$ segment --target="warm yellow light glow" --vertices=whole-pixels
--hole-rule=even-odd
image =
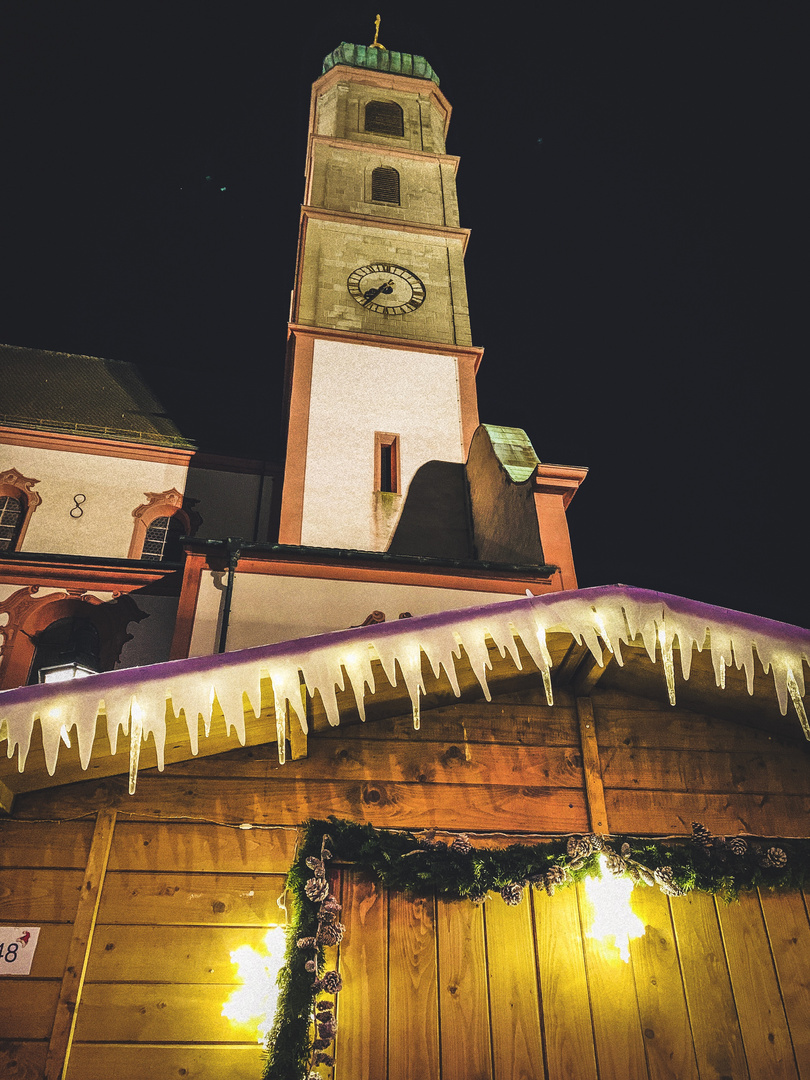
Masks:
[[[221,1015],[235,1023],[248,1024],[255,1022],[258,1033],[257,1042],[263,1043],[273,1023],[277,1006],[278,994],[277,977],[284,963],[286,943],[286,932],[284,926],[271,926],[264,939],[265,952],[260,952],[247,945],[241,946],[230,953],[231,960],[238,968],[237,977],[245,983],[233,992],[223,1006]]]
[[[641,919],[635,915],[630,906],[630,897],[635,885],[631,879],[615,877],[608,870],[604,854],[599,855],[602,878],[590,877],[585,882],[586,894],[593,908],[593,920],[586,936],[605,942],[612,941],[625,962],[629,961],[629,939],[644,936],[645,926]]]

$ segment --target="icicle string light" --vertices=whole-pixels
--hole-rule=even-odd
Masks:
[[[104,713],[113,755],[121,732],[130,737],[130,789],[134,789],[142,740],[154,737],[159,769],[163,766],[167,700],[176,715],[184,712],[192,753],[197,753],[199,720],[209,736],[215,700],[224,712],[227,730],[245,744],[244,694],[256,716],[262,679],[270,679],[282,762],[287,720],[308,730],[301,698],[302,684],[310,696],[320,694],[330,725],[340,721],[336,691],[352,690],[362,720],[366,696],[376,692],[372,663],[377,659],[391,684],[403,683],[411,700],[415,726],[419,723],[421,697],[425,695],[424,660],[437,678],[443,671],[455,695],[461,696],[456,661],[464,655],[489,701],[490,641],[520,667],[520,643],[541,673],[549,706],[553,703],[550,654],[546,642],[548,633],[568,633],[587,647],[598,665],[604,666],[606,652],[622,665],[621,647],[640,637],[652,662],[662,658],[670,702],[675,703],[674,648],[677,639],[683,678],[689,679],[693,651],[709,646],[717,686],[724,686],[727,666],[744,669],[749,693],[754,693],[755,653],[765,673],[771,672],[782,716],[792,700],[808,740],[810,729],[802,700],[805,693],[803,663],[810,663],[810,631],[668,595],[621,585],[543,595],[365,627],[235,652],[111,672],[65,683],[25,687],[0,694],[0,738],[6,738],[8,758],[17,753],[19,771],[24,770],[35,722],[40,722],[47,769],[54,775],[63,733],[75,728],[83,769],[89,765],[99,713]]]

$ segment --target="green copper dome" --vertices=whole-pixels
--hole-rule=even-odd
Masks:
[[[359,45],[343,42],[325,58],[323,64],[323,73],[340,64],[430,80],[439,86],[440,80],[425,58],[411,54],[392,51],[376,47]]]

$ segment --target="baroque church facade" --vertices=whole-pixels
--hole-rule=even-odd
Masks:
[[[455,181],[458,159],[445,152],[451,108],[426,60],[403,60],[408,72],[377,66],[396,54],[344,44],[332,54],[313,89],[298,258],[292,300],[285,382],[286,457],[283,467],[202,455],[175,425],[133,364],[2,346],[6,411],[2,428],[0,610],[4,615],[0,689],[38,681],[40,670],[79,660],[91,671],[105,671],[278,641],[362,624],[368,618],[426,614],[523,594],[577,587],[565,512],[587,470],[540,463],[524,431],[480,424],[474,377],[484,351],[472,344],[463,265],[469,231],[460,226]]]

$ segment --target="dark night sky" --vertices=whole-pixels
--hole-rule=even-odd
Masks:
[[[590,475],[568,512],[581,586],[622,581],[807,625],[805,483],[806,339],[798,311],[806,243],[802,32],[799,3],[558,3],[490,7],[488,18],[473,18],[467,5],[381,7],[383,43],[427,56],[454,108],[447,151],[461,156],[459,190],[462,224],[472,228],[467,267],[474,342],[487,349],[478,382],[481,420],[526,428],[542,460],[590,466]],[[3,280],[0,341],[146,363],[168,406],[200,441],[217,448],[276,458],[286,321],[293,274],[311,84],[325,55],[342,40],[369,43],[377,6],[362,4],[301,4],[279,22],[270,4],[41,4],[33,0],[0,14]],[[192,375],[197,388],[193,401],[180,392]]]

